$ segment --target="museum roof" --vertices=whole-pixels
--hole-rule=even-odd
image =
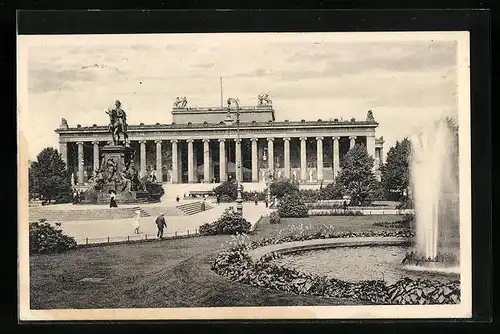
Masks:
[[[263,128],[295,128],[299,127],[304,128],[333,127],[343,128],[344,127],[377,127],[379,122],[373,121],[359,121],[354,119],[348,120],[323,120],[319,119],[316,121],[307,121],[303,120],[299,121],[280,121],[258,122],[254,121],[250,122],[241,122],[239,125],[240,129]],[[223,121],[216,123],[186,123],[182,124],[170,123],[163,123],[131,125],[128,126],[128,131],[153,130],[163,130],[212,129],[236,128],[236,123],[228,124]],[[82,126],[78,124],[76,127],[61,126],[55,130],[58,133],[88,131],[107,131],[108,125],[102,125]]]

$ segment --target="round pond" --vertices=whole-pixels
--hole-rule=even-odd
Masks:
[[[285,255],[281,258],[273,260],[272,263],[307,273],[339,279],[344,281],[355,282],[366,280],[385,280],[389,285],[394,283],[403,277],[437,280],[444,282],[454,281],[460,278],[456,275],[445,275],[438,273],[434,273],[423,271],[408,270],[401,266],[401,261],[407,252],[411,251],[411,248],[400,246],[361,246],[359,247],[339,247],[320,250],[305,251],[298,253],[294,253]]]

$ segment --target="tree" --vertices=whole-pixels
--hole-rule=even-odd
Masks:
[[[396,194],[399,201],[404,201],[408,193],[408,189],[410,181],[410,168],[409,164],[411,152],[411,143],[408,138],[404,138],[401,142],[397,141],[395,145],[388,150],[386,162],[381,168],[381,182],[387,194]]]
[[[351,203],[356,204],[360,203],[365,206],[371,202],[376,185],[377,180],[372,170],[374,165],[374,159],[368,154],[364,145],[357,145],[347,152],[341,164],[341,169],[338,176],[337,182],[339,187],[343,188],[345,194],[349,195],[351,199]]]
[[[277,180],[279,181],[272,182],[270,185],[270,194],[271,196],[275,196],[280,199],[286,195],[297,193],[299,192],[299,187],[295,184],[287,180]]]
[[[30,191],[33,193],[38,193],[43,196],[44,199],[49,201],[53,199],[58,195],[64,193],[70,193],[71,189],[70,174],[66,168],[66,166],[60,155],[56,149],[49,147],[42,150],[37,157],[37,161],[33,162],[29,168],[30,182]]]
[[[342,188],[338,182],[334,182],[336,183],[330,183],[325,187],[321,189],[320,188],[319,195],[320,199],[325,200],[331,200],[340,199],[344,198],[342,193],[343,189]]]

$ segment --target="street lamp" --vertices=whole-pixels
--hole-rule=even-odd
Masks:
[[[236,168],[237,184],[237,190],[236,209],[239,214],[243,213],[241,183],[241,157],[236,160],[238,160]],[[239,155],[241,155],[240,131],[239,127],[240,123],[240,110],[238,100],[230,97],[227,101],[228,107],[228,116],[230,112],[230,106],[233,101],[236,106],[236,115],[237,137],[237,143],[235,144],[240,145]]]

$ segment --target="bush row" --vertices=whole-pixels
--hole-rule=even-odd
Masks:
[[[460,281],[455,281],[448,283],[428,280],[404,278],[391,285],[387,285],[385,281],[379,280],[368,280],[355,283],[303,273],[299,271],[270,263],[271,260],[280,255],[270,254],[263,257],[258,262],[253,262],[248,254],[248,250],[268,244],[295,241],[293,235],[279,240],[265,239],[259,242],[252,242],[249,246],[242,244],[220,253],[212,264],[212,270],[228,279],[255,286],[263,287],[291,293],[315,295],[325,297],[345,298],[355,300],[365,301],[376,304],[455,304],[460,302]],[[347,232],[327,236],[331,237],[365,237],[367,233],[353,233]],[[394,236],[411,235],[411,232],[390,232],[384,231],[384,236]],[[303,241],[308,239],[312,236],[302,236]],[[367,234],[382,234],[372,231]]]
[[[393,228],[410,228],[412,223],[414,220],[414,215],[412,214],[405,214],[401,219],[393,222],[374,222],[372,225],[376,227]]]

